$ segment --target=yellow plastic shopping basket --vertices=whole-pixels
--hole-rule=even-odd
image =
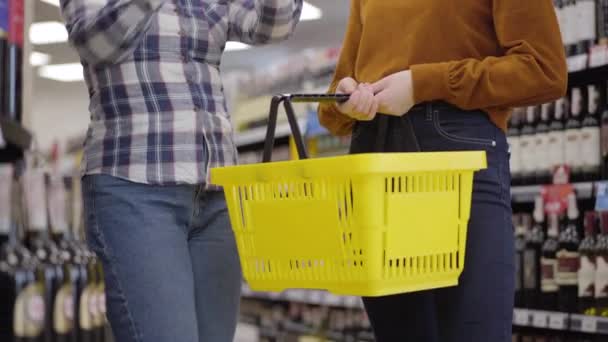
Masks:
[[[474,172],[486,167],[486,152],[402,153],[377,153],[305,160],[306,152],[291,102],[336,100],[336,96],[306,95],[284,95],[273,97],[263,163],[213,169],[211,173],[212,183],[223,186],[245,278],[253,290],[278,291],[292,288],[328,290],[337,294],[365,296],[377,296],[409,292],[456,285],[463,268]],[[278,108],[283,102],[301,160],[270,163],[270,155],[274,141]]]

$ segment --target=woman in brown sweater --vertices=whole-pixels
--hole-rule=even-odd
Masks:
[[[489,169],[476,173],[464,271],[457,287],[386,297],[363,299],[379,342],[511,342],[514,281],[514,254],[510,199],[509,155],[505,132],[511,108],[548,102],[564,95],[567,87],[567,72],[563,48],[552,0],[352,0],[349,24],[342,51],[330,92],[351,94],[350,100],[343,104],[322,104],[319,109],[320,122],[335,135],[353,135],[352,153],[377,151],[379,146],[385,151],[435,151],[486,150]],[[413,129],[416,140],[408,139],[408,132]]]

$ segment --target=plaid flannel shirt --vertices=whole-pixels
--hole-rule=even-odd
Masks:
[[[237,155],[230,118],[227,111],[219,69],[221,56],[227,41],[239,41],[250,44],[263,44],[286,39],[294,30],[302,8],[302,0],[61,0],[61,8],[71,43],[80,55],[89,92],[91,121],[85,142],[83,168],[84,174],[107,174],[140,183],[155,184],[206,184],[210,168],[236,164]]]

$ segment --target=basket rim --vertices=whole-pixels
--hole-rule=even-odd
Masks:
[[[309,159],[220,167],[211,169],[210,179],[211,184],[223,186],[256,182],[265,182],[289,178],[297,178],[336,177],[368,175],[450,171],[477,171],[487,168],[486,151],[460,151],[458,152],[427,152],[405,153],[373,153]]]

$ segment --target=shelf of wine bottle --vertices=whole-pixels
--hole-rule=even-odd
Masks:
[[[329,293],[329,292],[313,290],[288,290],[280,293],[270,292],[257,292],[251,291],[247,285],[243,285],[242,294],[243,298],[258,299],[276,301],[283,301],[301,303],[306,304],[348,308],[363,308],[362,303],[359,297],[349,296],[340,296]]]
[[[517,203],[534,202],[535,197],[541,193],[542,185],[532,185],[528,186],[513,186],[511,189],[511,195],[512,201]],[[582,182],[580,183],[574,183],[572,184],[575,190],[578,199],[589,199],[593,197],[595,192],[596,184],[598,183],[592,182]]]
[[[516,308],[514,311],[513,325],[521,327],[530,327],[543,329],[558,330],[588,333],[593,334],[604,334],[608,335],[608,318],[565,313],[559,312],[554,312]]]

